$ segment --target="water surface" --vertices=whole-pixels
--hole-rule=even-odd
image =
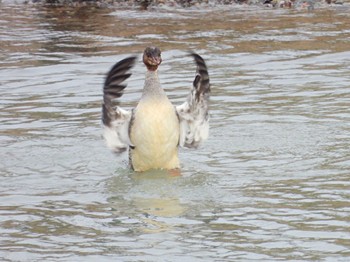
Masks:
[[[3,3],[0,7],[0,109],[0,261],[271,261],[278,260],[301,261],[347,261],[350,257],[350,112],[350,21],[348,6],[321,8],[309,13],[305,10],[274,10],[243,6],[182,9],[163,8],[148,11],[87,8],[48,7]],[[105,74],[114,63],[131,54],[140,54],[147,45],[158,45],[163,51],[163,61],[159,73],[162,85],[173,102],[178,104],[183,101],[191,85],[195,70],[192,60],[187,55],[188,50],[196,51],[206,59],[210,72],[212,86],[210,139],[198,150],[181,150],[182,176],[174,177],[161,171],[138,174],[128,170],[126,154],[117,157],[106,149],[101,137],[100,112],[102,84]],[[139,99],[145,71],[140,57],[122,102],[126,109],[133,107]]]

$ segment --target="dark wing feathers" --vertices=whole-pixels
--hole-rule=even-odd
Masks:
[[[124,59],[115,64],[111,69],[108,74],[106,78],[104,86],[106,87],[107,86],[110,84],[114,77],[124,75],[134,66],[136,59],[135,55]]]
[[[116,105],[119,103],[114,99],[121,97],[126,86],[123,82],[131,76],[130,70],[134,65],[136,61],[136,57],[134,56],[122,60],[114,65],[109,72],[106,77],[103,89],[102,119],[102,122],[105,127],[104,136],[108,146],[115,152],[118,153],[123,151],[131,144],[128,133],[129,125],[132,115],[131,111],[124,110]]]
[[[209,101],[210,87],[209,74],[204,59],[196,53],[191,53],[197,66],[196,76],[193,82],[193,86],[189,94],[185,103],[176,107],[177,112],[180,120],[180,145],[188,147],[196,147],[204,140],[208,137],[209,127],[208,105]]]
[[[197,70],[195,78],[193,82],[193,86],[194,86],[196,92],[195,97],[197,102],[199,101],[200,97],[210,93],[210,87],[208,70],[204,60],[202,57],[195,53],[191,53],[191,55],[194,59],[197,66]]]
[[[130,57],[125,59],[124,59],[119,62],[112,67],[107,76],[105,81],[103,90],[104,92],[104,101],[109,100],[113,100],[113,99],[121,97],[126,86],[126,84],[122,84],[125,80],[129,78],[131,74],[127,72],[134,66],[136,59],[136,57]]]

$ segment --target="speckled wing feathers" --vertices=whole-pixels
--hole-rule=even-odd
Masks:
[[[113,99],[121,97],[126,86],[127,85],[122,83],[132,75],[128,71],[133,67],[135,63],[136,57],[130,57],[125,59],[124,59],[114,65],[108,74],[105,81],[103,90],[104,96],[104,102],[112,101]]]
[[[121,97],[126,86],[123,82],[131,76],[130,69],[135,65],[136,57],[129,57],[119,62],[111,69],[106,78],[104,85],[103,92],[102,121],[105,128],[104,135],[108,147],[114,152],[119,153],[125,150],[129,147],[134,148],[130,140],[129,134],[131,122],[134,117],[133,111],[128,111],[120,108],[117,98]],[[191,54],[197,66],[197,70],[193,85],[185,103],[175,107],[178,117],[180,130],[179,145],[187,147],[197,147],[203,140],[207,139],[209,131],[209,124],[208,107],[210,91],[209,75],[206,64],[202,57],[197,54],[193,53]]]
[[[132,116],[132,112],[123,109],[117,106],[119,103],[115,99],[121,97],[126,86],[127,85],[122,83],[131,76],[130,70],[134,65],[137,57],[130,57],[120,61],[112,67],[107,76],[104,84],[103,91],[102,120],[104,127],[104,137],[109,148],[114,152],[119,153],[125,151],[130,146],[132,146],[129,136],[129,127]]]
[[[207,139],[209,132],[209,122],[208,107],[210,91],[209,74],[204,59],[197,54],[193,53],[191,55],[194,59],[197,66],[197,70],[191,91],[187,98],[186,102],[176,107],[180,122],[180,140],[179,142],[180,146],[191,147],[197,147],[203,140]]]

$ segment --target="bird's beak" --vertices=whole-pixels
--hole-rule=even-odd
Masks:
[[[156,57],[150,57],[149,59],[149,63],[152,65],[159,66],[157,65],[161,64],[162,60],[160,56],[159,58],[158,56]]]

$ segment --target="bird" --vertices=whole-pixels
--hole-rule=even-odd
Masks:
[[[120,100],[127,85],[125,81],[131,76],[131,70],[136,63],[137,56],[130,56],[116,63],[107,74],[103,87],[102,120],[104,130],[103,135],[107,145],[114,153],[119,154],[125,151],[129,150],[129,162],[131,169],[137,172],[143,172],[155,169],[172,170],[181,169],[178,154],[179,147],[196,148],[209,137],[209,115],[208,110],[210,94],[210,82],[208,70],[204,59],[195,52],[189,52],[197,67],[193,83],[185,102],[179,105],[172,104],[161,85],[158,75],[158,67],[162,63],[161,50],[157,47],[145,47],[142,58],[146,70],[144,84],[141,97],[136,107],[130,110],[123,109],[120,105]]]

